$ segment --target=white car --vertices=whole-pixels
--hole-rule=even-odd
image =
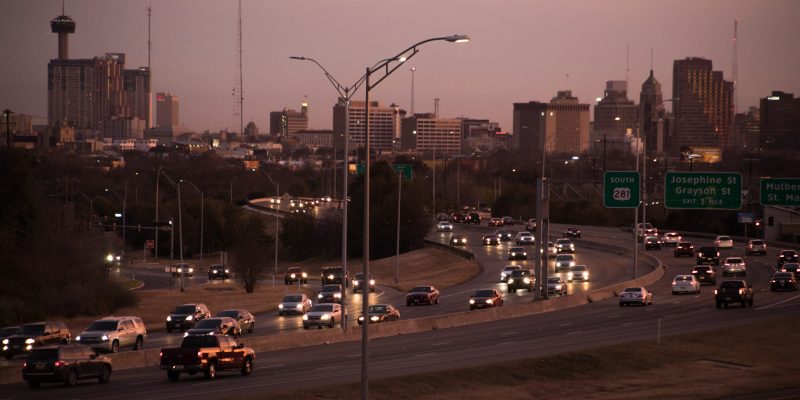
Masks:
[[[585,265],[575,265],[569,269],[569,271],[567,274],[567,282],[573,282],[574,280],[589,281],[589,268]]]
[[[724,248],[729,249],[733,248],[733,241],[731,237],[727,236],[717,236],[715,240],[715,242],[716,246],[720,249]]]
[[[727,257],[724,262],[722,268],[722,273],[723,277],[728,276],[746,276],[746,264],[744,260],[740,257]]]
[[[555,259],[555,271],[557,272],[563,269],[568,269],[576,265],[575,259],[574,255],[570,254],[558,254]]]
[[[639,304],[643,306],[649,305],[653,305],[653,297],[652,293],[648,291],[643,287],[630,287],[625,289],[620,293],[619,300],[619,306],[621,307],[630,304]]]
[[[512,271],[521,269],[522,268],[518,265],[506,265],[501,272],[500,277],[500,282],[506,282],[508,278]]]
[[[571,240],[567,239],[556,239],[555,246],[557,250],[557,253],[575,253],[575,245]]]
[[[518,245],[530,245],[534,244],[535,240],[534,236],[530,232],[524,231],[517,233],[515,240]]]
[[[696,294],[700,292],[700,283],[698,279],[693,275],[678,275],[673,279],[672,286],[672,294],[675,295],[681,293],[692,293]]]
[[[554,257],[558,254],[558,250],[556,246],[553,242],[548,242],[547,249],[547,253],[548,257]]]
[[[346,324],[346,308],[343,315],[343,307],[339,304],[329,303],[323,303],[313,306],[309,312],[303,315],[303,328],[308,329],[313,326],[321,328],[325,326],[332,328],[337,324]]]
[[[452,232],[453,228],[453,224],[447,221],[440,221],[437,225],[437,231],[440,232]]]
[[[562,278],[558,276],[552,277],[547,277],[547,294],[557,294],[560,296],[567,295],[567,283]]]
[[[531,218],[527,220],[525,224],[525,229],[530,232],[534,232],[536,229],[537,225],[537,221],[535,218]]]
[[[661,239],[662,245],[675,247],[682,239],[682,237],[676,232],[668,232],[663,235]]]
[[[312,307],[312,302],[305,294],[297,293],[285,295],[278,306],[278,314],[281,315],[294,313],[299,314],[306,314]]]

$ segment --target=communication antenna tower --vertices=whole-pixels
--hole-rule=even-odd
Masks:
[[[437,120],[439,117],[439,104],[440,98],[434,98],[434,116]]]
[[[243,110],[243,90],[242,51],[242,11],[241,0],[238,0],[238,17],[236,43],[236,48],[235,83],[233,91],[234,103],[234,110],[233,114],[234,118],[238,116],[240,121],[240,129],[239,134],[244,135]]]
[[[734,19],[733,51],[732,79],[733,83],[733,113],[732,120],[734,119],[737,110],[738,102],[738,92],[737,88],[738,72],[738,54],[737,47],[738,25],[738,19]]]

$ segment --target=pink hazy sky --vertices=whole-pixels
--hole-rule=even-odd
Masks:
[[[666,98],[671,97],[672,61],[691,56],[711,58],[715,68],[731,79],[733,20],[739,18],[738,111],[756,104],[775,89],[800,94],[800,53],[797,42],[800,35],[800,2],[793,0],[584,0],[545,1],[521,0],[407,0],[390,2],[371,0],[311,0],[269,1],[243,0],[244,117],[268,132],[268,113],[285,107],[298,109],[305,95],[310,105],[310,128],[330,130],[336,93],[314,64],[288,59],[294,55],[316,58],[340,82],[349,86],[363,74],[366,67],[426,38],[465,33],[473,38],[469,44],[431,43],[419,48],[421,52],[372,91],[371,98],[410,109],[412,64],[415,68],[415,111],[433,112],[433,98],[439,97],[441,117],[489,118],[511,131],[513,102],[548,101],[560,89],[570,89],[583,103],[592,103],[604,93],[605,81],[626,79],[626,46],[630,45],[629,97],[638,102],[639,89],[650,70],[650,48],[654,48],[654,70]],[[237,2],[233,0],[66,0],[66,13],[77,22],[76,33],[70,36],[70,58],[90,58],[108,52],[126,52],[128,69],[147,64],[147,5],[152,6],[152,92],[169,91],[180,97],[181,124],[199,130],[238,129],[239,121],[233,115]],[[61,13],[61,0],[3,0],[0,10],[0,43],[4,60],[0,75],[0,108],[41,117],[34,123],[44,123],[47,112],[47,61],[57,55],[56,35],[50,32],[49,20]],[[363,100],[363,88],[353,99]]]

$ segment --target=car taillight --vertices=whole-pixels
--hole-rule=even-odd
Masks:
[[[27,367],[27,362],[24,362],[22,368],[23,366],[23,369]]]
[[[55,367],[61,367],[65,365],[65,362],[60,360],[58,362],[57,360],[54,364]]]
[[[692,274],[695,274],[699,272],[696,270],[692,270]]]
[[[160,352],[160,357],[163,357],[163,351]]]
[[[200,351],[197,352],[197,357],[200,358],[204,357],[203,356],[203,353]]]

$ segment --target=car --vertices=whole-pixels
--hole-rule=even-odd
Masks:
[[[665,246],[675,247],[677,246],[680,241],[681,243],[682,237],[676,232],[666,232],[661,238],[662,245]]]
[[[715,247],[700,247],[696,253],[696,264],[709,264],[720,265],[720,258],[719,250]]]
[[[450,243],[451,246],[466,246],[467,244],[467,237],[464,235],[459,234],[455,234],[451,236]]]
[[[201,320],[197,323],[194,328],[188,329],[184,334],[184,336],[195,335],[212,335],[217,334],[230,336],[236,338],[242,335],[241,329],[237,322],[233,318],[227,317],[212,317]]]
[[[537,227],[537,219],[535,218],[529,218],[525,223],[525,230],[526,230],[530,232],[535,232]]]
[[[792,272],[796,274],[800,274],[800,263],[792,262],[788,262],[790,263],[784,263],[780,270],[780,272]]]
[[[106,356],[98,355],[88,346],[76,344],[69,345],[48,346],[32,349],[28,355],[22,369],[22,377],[27,383],[30,388],[38,388],[43,383],[62,383],[66,386],[75,386],[79,380],[88,379],[97,379],[100,384],[107,384],[110,380],[112,369],[112,360]],[[52,395],[56,398],[61,396]]]
[[[173,277],[179,277],[184,276],[189,277],[193,277],[194,268],[189,265],[185,263],[181,264],[175,264],[170,267],[170,270]]]
[[[0,341],[19,332],[20,328],[20,326],[9,326],[1,328],[0,329]]]
[[[140,317],[107,317],[93,321],[85,330],[75,337],[75,341],[80,344],[87,345],[95,351],[116,353],[123,348],[130,348],[134,350],[142,350],[147,336],[146,328]]]
[[[565,269],[568,269],[576,265],[575,258],[573,254],[558,254],[555,259],[555,271],[558,272]]]
[[[44,321],[42,322],[31,323],[22,325],[17,333],[2,339],[2,348],[4,357],[8,360],[19,354],[26,354],[36,348],[50,345],[67,344],[71,341],[71,333],[65,324],[61,321]]]
[[[631,304],[639,304],[643,306],[652,305],[653,303],[653,294],[643,287],[628,287],[621,292],[619,296],[619,307],[625,306]]]
[[[547,256],[550,257],[554,257],[558,254],[558,250],[554,242],[548,242],[547,247]]]
[[[797,291],[798,289],[797,274],[793,272],[776,272],[770,279],[770,291],[786,290]]]
[[[251,313],[246,310],[242,309],[229,309],[217,313],[214,317],[228,317],[234,319],[238,324],[240,328],[241,332],[253,333],[254,329],[255,321],[255,317]]]
[[[510,241],[512,236],[512,232],[507,230],[499,230],[495,232],[497,236],[500,241]]]
[[[674,257],[687,256],[694,257],[694,247],[691,242],[684,241],[680,241],[675,247],[673,251]]]
[[[676,275],[672,282],[672,296],[681,293],[691,293],[696,294],[700,293],[700,281],[693,275]]]
[[[646,227],[638,229],[637,232],[637,239],[639,243],[642,243],[645,237],[650,236],[658,236],[658,229],[654,227],[650,226],[651,227]],[[650,225],[648,222],[646,225]]]
[[[449,221],[449,216],[445,213],[438,213],[436,216],[436,220],[441,221]]]
[[[698,265],[693,268],[692,273],[700,283],[701,285],[705,284],[716,285],[716,274],[712,266],[705,265]]]
[[[331,303],[321,303],[313,306],[311,310],[302,317],[304,330],[315,326],[319,328],[326,326],[332,329],[336,324],[345,325],[346,323],[346,309],[341,304]]]
[[[488,226],[492,227],[499,226],[503,226],[504,224],[502,218],[498,218],[494,217],[495,218],[490,218],[488,222]]]
[[[161,348],[159,368],[165,370],[169,380],[174,382],[179,380],[180,374],[185,372],[193,375],[199,372],[208,380],[214,379],[218,371],[228,370],[240,372],[244,377],[252,374],[255,357],[254,350],[236,342],[234,338],[224,335],[191,335],[184,338],[179,348]]]
[[[370,305],[367,311],[367,318],[370,323],[376,323],[396,321],[400,319],[400,311],[391,304],[373,304],[375,305]],[[358,325],[362,325],[365,318],[363,314],[359,316],[357,321]]]
[[[230,270],[221,264],[214,264],[209,267],[208,274],[208,279],[210,280],[221,279],[226,280],[224,279],[229,279]]]
[[[731,276],[746,276],[746,264],[744,260],[740,257],[727,257],[724,262],[722,266],[722,277]]]
[[[581,238],[581,233],[580,229],[573,227],[568,227],[562,232],[562,236],[568,238]]]
[[[480,225],[481,220],[480,215],[476,212],[471,212],[469,213],[468,213],[464,222],[469,224],[473,224]]]
[[[453,222],[458,223],[464,223],[466,218],[466,215],[461,213],[452,213],[451,216],[450,220]]]
[[[341,285],[335,284],[332,285],[324,285],[321,289],[317,296],[317,303],[342,303],[342,289]]]
[[[502,306],[504,301],[501,293],[495,289],[482,289],[477,291],[472,295],[471,295],[468,302],[470,311],[477,309],[497,307]]]
[[[731,237],[729,236],[717,236],[714,242],[717,248],[720,249],[729,249],[733,248],[733,241]]]
[[[527,260],[527,251],[522,247],[511,247],[508,252],[508,260]]]
[[[312,302],[304,293],[285,294],[278,306],[278,315],[281,316],[287,314],[304,314],[312,308]]]
[[[784,263],[789,262],[798,262],[800,257],[796,251],[792,250],[781,250],[778,256],[777,263],[778,270]]]
[[[721,283],[718,289],[715,290],[715,298],[716,308],[726,307],[731,303],[739,303],[743,308],[748,305],[752,307],[754,300],[754,294],[752,289],[752,285],[743,280],[728,280]]]
[[[336,266],[334,267],[323,267],[321,271],[321,282],[322,286],[332,284],[345,285],[349,285],[348,280],[349,276],[345,276],[344,268],[340,266]]]
[[[547,294],[550,294],[562,296],[567,294],[567,282],[563,280],[560,276],[552,276],[547,278]]]
[[[197,321],[211,317],[211,313],[204,303],[190,303],[177,306],[166,318],[166,322],[165,322],[167,333],[172,332],[174,329],[183,330],[189,329],[194,327]]]
[[[353,293],[360,291],[364,292],[366,286],[370,292],[374,292],[376,285],[375,280],[370,273],[369,278],[365,283],[364,274],[362,273],[355,273],[352,283],[353,284],[352,289]]]
[[[406,297],[406,305],[408,306],[420,304],[426,304],[430,305],[439,303],[439,290],[432,286],[418,286],[412,288],[408,293]]]
[[[558,254],[567,253],[571,254],[575,252],[575,244],[569,239],[556,239],[555,245]]]
[[[508,265],[503,268],[503,269],[500,274],[500,282],[506,282],[508,278],[508,277],[513,271],[521,269],[521,265]]]
[[[308,284],[308,274],[300,267],[289,267],[286,272],[284,276],[284,281],[285,285],[291,285],[295,283],[300,284]]]
[[[488,234],[483,236],[482,241],[482,245],[486,246],[499,245],[499,239],[496,234]]]
[[[513,217],[509,216],[503,216],[502,219],[503,225],[506,226],[512,226],[514,225],[514,221]]]
[[[535,243],[535,239],[533,235],[529,232],[525,231],[520,231],[522,232],[518,232],[515,238],[515,241],[517,245],[531,245]]]
[[[589,268],[585,265],[575,265],[570,267],[567,275],[567,282],[573,282],[574,280],[589,281]]]
[[[745,250],[746,255],[751,255],[756,254],[767,255],[767,246],[765,240],[757,239],[749,239],[746,245]]]
[[[436,228],[438,232],[452,232],[453,228],[453,224],[451,222],[447,221],[442,221],[437,223],[437,227]]]
[[[657,236],[647,236],[644,240],[644,249],[647,250],[656,249],[654,250],[659,250],[662,248],[662,244],[660,240]]]
[[[524,289],[528,291],[528,292],[532,292],[535,283],[535,279],[532,272],[526,269],[516,269],[518,270],[511,271],[506,280],[507,285],[507,289],[509,293],[515,293],[519,289]]]

